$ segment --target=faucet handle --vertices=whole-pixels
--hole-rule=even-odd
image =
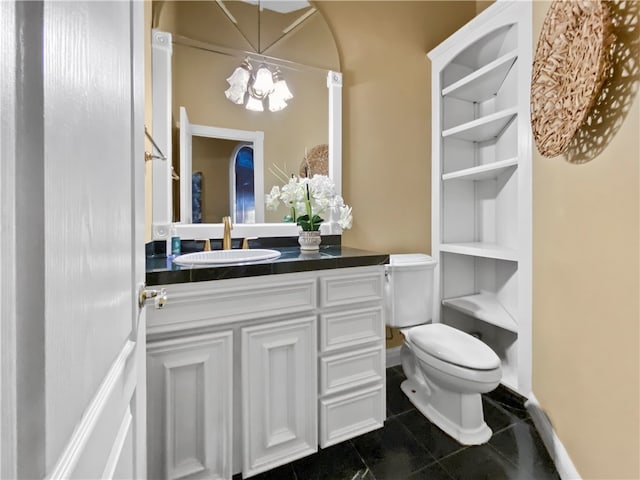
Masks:
[[[245,237],[242,241],[242,249],[249,249],[249,241],[258,239],[258,237]]]
[[[232,241],[231,232],[232,228],[233,228],[230,215],[222,217],[224,229],[223,234],[223,246],[222,244],[224,250],[230,249],[232,248],[231,239]]]
[[[204,242],[203,251],[210,251],[211,249],[210,239],[205,239]]]

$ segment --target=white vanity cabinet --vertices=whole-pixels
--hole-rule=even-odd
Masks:
[[[429,53],[432,64],[432,253],[439,262],[435,272],[436,299],[433,319],[479,335],[502,359],[502,383],[523,395],[529,395],[531,387],[531,217],[531,142],[529,106],[531,55],[531,2],[505,1],[495,3]]]
[[[319,445],[324,447],[380,427],[385,420],[383,282],[383,266],[369,266],[233,279],[162,285],[167,291],[168,299],[165,308],[148,312],[147,339],[148,377],[148,453],[150,478],[229,478],[240,471],[246,478],[316,452]]]

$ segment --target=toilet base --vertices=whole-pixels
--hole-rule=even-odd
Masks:
[[[484,421],[480,394],[466,395],[443,392],[428,394],[422,386],[414,383],[410,378],[401,383],[402,390],[411,402],[425,417],[442,430],[463,445],[479,445],[487,442],[492,437],[492,431]],[[453,421],[435,408],[433,403],[440,401],[446,409],[452,404],[457,408],[465,410],[467,418],[471,417],[471,425],[465,427]]]

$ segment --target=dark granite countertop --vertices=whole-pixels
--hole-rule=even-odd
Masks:
[[[321,245],[319,252],[308,253],[302,252],[298,246],[267,247],[281,252],[281,256],[277,259],[245,264],[194,266],[180,266],[172,263],[171,259],[164,256],[148,256],[146,262],[146,284],[149,286],[225,279],[300,272],[341,268],[378,265],[383,265],[389,262],[389,255],[336,245]]]

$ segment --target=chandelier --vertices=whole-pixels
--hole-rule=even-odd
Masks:
[[[268,100],[268,109],[272,112],[280,111],[287,107],[287,100],[294,98],[278,67],[270,67],[263,62],[255,69],[247,57],[234,71],[227,80],[229,87],[225,92],[225,96],[232,102],[239,105],[244,104],[246,109],[260,112],[264,111],[264,101]]]

